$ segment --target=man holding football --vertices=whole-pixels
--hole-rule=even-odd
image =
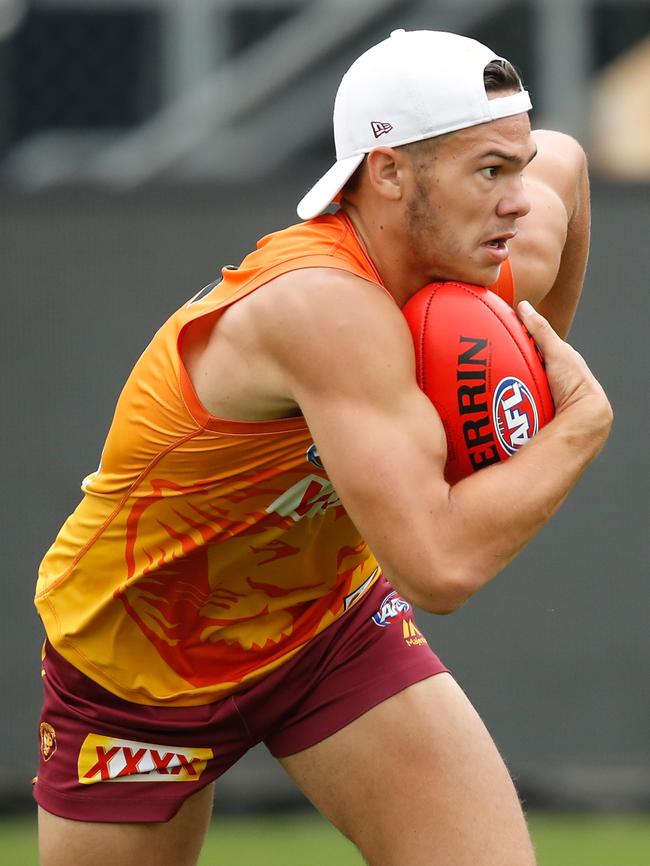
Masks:
[[[564,341],[578,302],[588,252],[589,202],[584,153],[568,136],[529,130],[530,101],[512,67],[480,43],[453,34],[398,31],[357,59],[340,84],[334,115],[337,161],[298,206],[303,223],[264,238],[238,269],[229,269],[165,323],[139,360],[122,393],[98,470],[83,481],[84,496],[40,566],[37,604],[46,628],[41,761],[36,784],[43,864],[195,864],[210,816],[214,781],[255,742],[263,741],[320,811],[355,843],[372,866],[533,866],[535,859],[518,798],[502,760],[476,712],[414,624],[412,604],[440,614],[453,612],[508,564],[553,514],[607,439],[611,420],[610,404],[581,357]],[[447,447],[440,416],[416,384],[413,345],[401,308],[420,288],[437,279],[487,286],[512,303],[544,355],[557,416],[512,458],[448,486],[444,478]],[[341,205],[337,213],[319,216],[334,199]]]

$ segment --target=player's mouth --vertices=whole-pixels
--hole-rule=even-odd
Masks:
[[[509,255],[508,241],[515,236],[515,232],[509,232],[492,238],[481,244],[481,247],[486,250],[491,258],[496,262],[500,263],[506,260]]]

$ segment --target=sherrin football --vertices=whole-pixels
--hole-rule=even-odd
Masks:
[[[508,459],[554,417],[554,406],[542,359],[534,342],[512,308],[489,289],[456,282],[428,284],[413,296],[403,308],[415,345],[418,384],[433,403],[441,418],[446,432],[448,451],[445,478],[452,484],[483,468]]]

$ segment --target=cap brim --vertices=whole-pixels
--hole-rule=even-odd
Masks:
[[[331,167],[317,182],[302,199],[297,206],[298,217],[303,220],[308,220],[322,213],[337,195],[362,161],[366,154],[362,153],[335,162]]]

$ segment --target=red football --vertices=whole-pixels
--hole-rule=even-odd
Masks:
[[[489,289],[455,282],[429,284],[411,298],[403,309],[415,343],[418,384],[435,406],[445,427],[448,449],[445,477],[452,484],[484,467],[508,459],[554,417],[554,406],[542,360],[534,342],[512,308]]]

